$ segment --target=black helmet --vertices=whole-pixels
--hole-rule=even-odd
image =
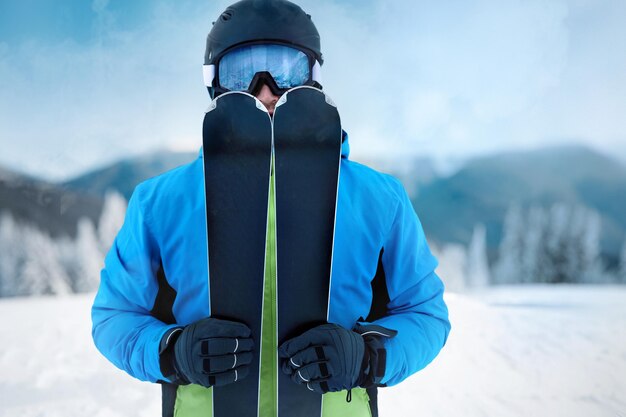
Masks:
[[[303,48],[311,52],[319,63],[323,63],[319,34],[309,15],[304,12],[298,5],[286,0],[242,0],[228,7],[220,16],[213,26],[207,38],[204,65],[215,64],[220,57],[229,49],[244,44],[254,42],[276,42]]]
[[[212,96],[221,91],[214,92],[215,67],[226,53],[238,47],[245,45],[267,43],[281,44],[294,47],[303,51],[309,56],[312,68],[316,63],[318,68],[323,62],[319,34],[309,15],[304,12],[298,5],[286,0],[241,0],[228,7],[213,24],[212,28],[207,38],[204,62],[205,74],[205,82]]]

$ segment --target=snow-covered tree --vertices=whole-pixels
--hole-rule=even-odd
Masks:
[[[103,254],[100,248],[96,232],[92,222],[85,218],[81,218],[78,223],[76,240],[73,243],[73,262],[67,262],[72,269],[72,289],[76,292],[83,292],[95,290],[98,285],[100,272],[103,265]]]
[[[447,244],[441,248],[433,246],[433,253],[439,261],[439,265],[436,271],[441,278],[445,285],[447,291],[460,292],[465,290],[467,286],[466,281],[466,273],[467,253],[466,246],[459,244]]]
[[[26,224],[21,224],[14,221],[11,215],[4,214],[0,216],[0,296],[19,296],[49,294],[61,294],[69,292],[68,278],[64,269],[59,262],[58,255],[54,241],[46,234],[42,232],[37,228]]]
[[[626,241],[625,241],[622,248],[618,272],[618,282],[625,283],[626,283]]]
[[[539,266],[540,282],[560,283],[564,282],[568,282],[572,275],[571,266],[575,261],[571,258],[575,256],[571,249],[572,244],[569,240],[571,233],[569,229],[571,226],[571,208],[563,204],[554,204],[547,212],[547,222],[545,228],[545,236],[542,247],[542,253],[538,253],[540,261]]]
[[[466,274],[467,278],[466,281],[469,287],[474,288],[480,288],[488,286],[490,283],[490,275],[487,255],[486,236],[486,230],[483,224],[477,224],[474,228],[473,235],[468,249],[468,253]]]
[[[596,211],[578,205],[572,212],[571,224],[569,240],[570,244],[570,251],[569,258],[571,261],[570,277],[575,282],[582,282],[587,283],[600,282],[603,278],[602,268],[600,256],[601,217]]]
[[[520,282],[525,283],[540,282],[544,282],[546,266],[544,262],[545,247],[544,249],[546,230],[546,216],[544,211],[541,207],[535,206],[530,208],[525,226],[525,231],[523,241],[523,246],[521,262],[521,278]]]
[[[550,209],[545,243],[544,262],[544,274],[548,282],[597,282],[601,279],[600,250],[600,240],[601,220],[599,215],[594,211],[581,206],[574,207],[557,204]]]
[[[104,253],[108,252],[114,240],[124,221],[125,214],[127,207],[127,203],[123,196],[117,192],[113,191],[109,191],[106,195],[102,211],[98,225],[98,235],[101,251]]]
[[[530,208],[524,216],[518,208],[510,208],[505,223],[503,239],[500,249],[500,255],[496,270],[497,277],[496,282],[544,282],[549,283],[572,282],[598,282],[603,279],[602,266],[600,260],[600,246],[601,216],[594,211],[582,206],[571,206],[563,204],[555,204],[547,209],[536,206]]]
[[[503,237],[499,249],[499,257],[494,267],[493,282],[496,284],[508,284],[521,282],[522,267],[521,262],[523,254],[524,246],[525,225],[522,215],[522,211],[519,205],[513,204],[508,208],[504,222],[503,233]]]
[[[12,217],[9,213],[2,212],[0,215],[0,297],[5,297],[15,295],[17,283],[17,242],[19,242],[16,225]]]
[[[48,235],[41,232],[38,228],[30,226],[25,226],[22,228],[23,234],[23,261],[21,268],[18,272],[21,284],[18,286],[20,295],[63,294],[70,292],[67,275],[59,262],[58,255],[54,241]]]
[[[76,238],[64,237],[54,239],[36,227],[27,224],[16,222],[10,214],[3,212],[0,216],[0,297],[21,296],[47,294],[62,294],[72,292],[82,292],[95,290],[99,282],[100,271],[103,265],[104,255],[95,227],[89,219],[83,218],[78,221]],[[114,224],[105,217],[104,224]],[[110,207],[115,207],[115,203],[110,203]],[[115,212],[113,208],[108,213]]]

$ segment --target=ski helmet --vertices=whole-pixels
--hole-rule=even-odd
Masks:
[[[230,90],[220,85],[219,74],[219,67],[221,59],[229,53],[241,47],[259,45],[281,45],[297,49],[307,55],[310,66],[307,81],[302,84],[313,85],[321,89],[321,66],[323,62],[319,34],[309,15],[304,12],[298,5],[286,0],[241,0],[228,7],[213,24],[212,28],[207,38],[204,63],[204,75],[205,83],[212,97],[216,96]],[[269,73],[258,73],[253,81],[268,81]],[[272,83],[271,75],[268,84],[274,93],[285,90]]]

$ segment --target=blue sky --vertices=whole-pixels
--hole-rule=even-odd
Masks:
[[[338,104],[345,129],[349,132],[356,159],[383,156],[394,158],[428,155],[445,164],[486,153],[574,142],[581,143],[626,160],[626,24],[626,2],[619,0],[488,0],[431,2],[410,0],[378,1],[303,0],[298,3],[311,14],[321,34],[326,61],[323,70],[325,89]],[[211,23],[231,1],[153,0],[1,0],[0,5],[0,164],[52,179],[62,179],[122,157],[136,155],[160,148],[196,150],[201,146],[201,121],[209,100],[202,83],[201,70],[205,37]]]

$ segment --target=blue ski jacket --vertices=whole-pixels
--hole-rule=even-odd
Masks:
[[[166,380],[159,365],[159,341],[169,329],[194,322],[209,315],[209,301],[205,207],[202,152],[193,162],[146,181],[137,186],[130,200],[124,223],[106,257],[99,288],[92,308],[93,338],[99,351],[118,367],[138,379],[153,382]],[[435,272],[437,263],[428,246],[421,224],[401,183],[394,178],[349,160],[349,145],[345,132],[341,162],[328,321],[350,329],[367,317],[374,323],[398,331],[397,336],[384,341],[387,352],[386,371],[382,383],[392,386],[423,368],[434,359],[446,342],[450,329],[447,308],[443,300],[444,285]],[[383,311],[376,314],[376,296],[383,290]],[[372,286],[374,277],[379,277],[380,284]]]

